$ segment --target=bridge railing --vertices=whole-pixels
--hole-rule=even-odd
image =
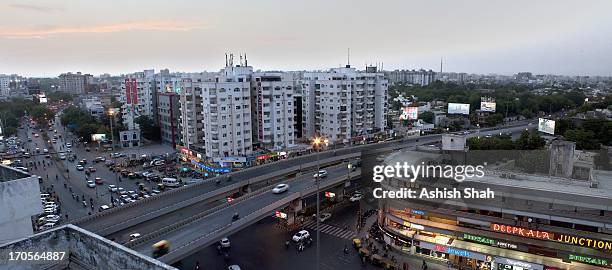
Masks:
[[[260,217],[273,212],[277,208],[279,204],[284,205],[300,197],[299,193],[293,193],[288,196],[281,199],[275,203],[253,212],[246,216],[217,228],[213,231],[200,236],[195,239],[173,249],[171,249],[169,253],[157,259],[166,262],[173,262],[183,257],[185,253],[190,253],[192,249],[187,247],[194,246],[199,247],[207,245],[219,240],[226,235],[230,228],[238,229],[248,225],[256,220]]]
[[[239,181],[235,184],[229,185],[201,195],[169,206],[163,207],[154,211],[147,211],[147,213],[138,217],[151,216],[156,213],[167,213],[184,207],[200,201],[207,198],[216,196],[241,187],[249,183],[253,183],[271,178],[276,177],[306,168],[316,166],[316,161],[303,164],[297,165],[280,170],[275,170],[270,173],[252,178]],[[93,215],[80,218],[72,221],[73,224],[80,226],[87,222],[111,215],[117,212],[143,205],[152,201],[172,196],[180,192],[186,192],[197,187],[213,181],[227,179],[237,174],[245,174],[252,171],[270,166],[283,166],[277,162],[256,167],[248,168],[244,170],[213,178],[188,186],[186,186],[164,192],[158,195],[136,201],[120,207],[115,207],[110,209]],[[359,151],[355,153],[349,153],[342,155],[334,155],[319,161],[320,165],[324,165],[342,160],[354,158],[361,155]],[[106,227],[106,231],[109,231],[110,227]],[[126,223],[121,221],[121,224]]]

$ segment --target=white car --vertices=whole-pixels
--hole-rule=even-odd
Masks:
[[[287,191],[289,187],[289,185],[287,184],[279,184],[273,188],[272,191],[275,194],[279,194]]]
[[[236,265],[230,265],[228,268],[228,270],[241,270],[240,266]]]
[[[66,147],[69,148],[71,148],[72,144],[71,146],[71,143],[66,143]]]
[[[45,217],[45,222],[50,223],[55,223],[59,222],[60,218],[60,216],[56,215],[49,215]]]
[[[298,242],[304,239],[306,239],[310,237],[310,233],[306,230],[302,230],[293,235],[292,239],[294,242]]]
[[[142,235],[139,233],[132,233],[134,234],[130,234],[130,241],[132,241],[140,237]]]
[[[101,205],[99,208],[100,211],[104,211],[109,209],[111,208],[107,205]]]
[[[221,247],[225,248],[229,248],[231,245],[229,239],[226,237],[224,237],[224,238],[219,241],[221,242],[219,242]]]
[[[319,170],[317,174],[316,172],[313,176],[315,178],[319,177],[321,178],[325,178],[328,174],[326,170]]]
[[[363,195],[359,193],[357,193],[353,195],[349,198],[349,201],[353,202],[361,200],[363,197]]]
[[[108,190],[111,192],[117,192],[117,188],[116,185],[108,185]]]
[[[66,159],[66,155],[63,153],[59,155],[59,157],[61,160],[65,160]]]
[[[85,168],[81,165],[77,165],[76,168],[78,171],[83,171],[84,169]]]
[[[91,188],[95,188],[96,186],[96,185],[93,180],[88,180],[87,182],[87,186]]]
[[[49,152],[48,149],[44,148],[46,149],[43,149],[43,153],[48,153]]]
[[[48,223],[44,224],[41,228],[41,230],[44,230],[53,228],[55,225],[55,223]]]

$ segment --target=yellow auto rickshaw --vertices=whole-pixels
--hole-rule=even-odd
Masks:
[[[352,241],[353,247],[358,250],[359,249],[362,247],[361,239],[359,238],[353,238]]]
[[[153,245],[153,256],[154,258],[158,258],[168,253],[169,249],[169,242],[166,240],[161,240]]]

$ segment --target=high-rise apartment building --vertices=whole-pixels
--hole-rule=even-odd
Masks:
[[[252,154],[253,150],[252,131],[250,81],[252,72],[252,67],[238,65],[234,67],[231,63],[224,68],[214,82],[202,82],[202,92],[203,138],[205,145],[206,158],[218,157],[247,156]]]
[[[2,75],[0,75],[0,96],[6,97],[10,96],[10,77]]]
[[[190,149],[194,146],[202,143],[203,133],[203,118],[204,118],[202,109],[203,103],[202,104],[201,83],[199,82],[193,82],[193,80],[188,78],[181,79],[179,95],[179,108],[180,114],[179,121],[179,125],[181,133],[181,141],[182,145]]]
[[[156,119],[156,91],[155,76],[149,70],[144,72],[138,72],[127,76],[122,85],[122,93],[126,93],[120,97],[123,104],[122,109],[122,113],[123,123],[130,129],[139,129],[138,123],[133,122],[139,117],[144,115],[152,119]]]
[[[254,138],[261,148],[280,150],[294,145],[295,136],[294,131],[294,103],[293,98],[295,83],[293,80],[285,80],[281,72],[257,72],[252,74],[251,85],[251,94],[252,114],[253,118],[252,125],[254,133]]]
[[[58,90],[60,91],[78,95],[86,93],[88,88],[88,83],[92,81],[93,76],[89,74],[81,74],[81,72],[78,72],[75,74],[69,72],[59,75],[59,86]]]
[[[160,129],[160,135],[162,143],[169,144],[175,147],[180,143],[181,136],[179,126],[179,117],[180,113],[179,106],[179,95],[172,91],[166,91],[157,93],[157,123]]]
[[[421,69],[419,70],[398,70],[385,72],[386,77],[388,78],[389,82],[394,83],[405,83],[419,85],[424,86],[428,85],[436,80],[436,73],[432,70],[427,70]]]
[[[358,71],[348,65],[343,68],[334,68],[326,72],[307,72],[303,74],[302,84],[303,106],[303,131],[305,137],[322,136],[336,143],[346,143],[353,137],[365,135],[383,131],[386,125],[385,113],[387,109],[387,97],[388,83],[383,73],[377,71],[375,67],[368,67],[366,71]]]

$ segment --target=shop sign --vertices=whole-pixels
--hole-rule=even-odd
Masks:
[[[495,240],[480,236],[473,235],[465,233],[463,235],[463,239],[466,240],[474,242],[486,244],[491,245],[495,245]]]
[[[610,265],[610,261],[606,259],[596,258],[587,256],[571,254],[568,254],[568,258],[570,261],[574,261],[593,265],[602,266],[608,266]]]
[[[559,234],[556,239],[558,242],[587,247],[598,249],[612,250],[612,242],[601,240],[593,239],[582,237],[565,235],[563,234]]]
[[[216,163],[242,163],[246,162],[246,157],[220,157],[218,158],[213,158],[213,161]]]
[[[260,155],[255,158],[258,160],[263,160],[268,158],[268,156],[264,154],[262,155]]]
[[[505,242],[497,241],[497,246],[504,248],[511,249],[518,249],[518,246],[515,244]]]
[[[515,266],[520,267],[527,270],[543,270],[543,265],[530,263],[528,262],[520,261],[506,258],[502,257],[494,257],[494,263],[497,264],[501,264]]]
[[[438,244],[435,244],[423,241],[420,240],[419,247],[432,250],[434,251],[441,252],[458,256],[484,261],[490,261],[490,259],[488,260],[486,255],[484,254],[456,248],[442,245]]]
[[[551,232],[542,231],[530,229],[507,225],[498,224],[492,223],[491,228],[493,231],[516,235],[533,238],[555,241],[562,243],[586,247],[604,250],[612,250],[612,242],[608,241],[576,236],[572,236],[563,234],[555,234]]]
[[[198,162],[191,160],[191,163],[199,168],[203,170],[210,171],[216,173],[226,173],[230,172],[230,169],[228,168],[214,168]]]
[[[491,228],[493,231],[516,235],[533,238],[548,240],[554,240],[554,234],[549,232],[530,229],[506,225],[492,223]]]
[[[413,209],[411,211],[412,214],[419,215],[425,215],[425,211],[421,210]]]

